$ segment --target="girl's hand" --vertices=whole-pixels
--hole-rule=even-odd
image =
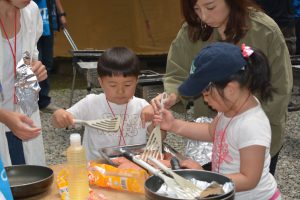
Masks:
[[[22,140],[28,140],[36,137],[40,134],[41,130],[41,128],[36,127],[31,119],[28,117],[26,115],[15,112],[1,110],[1,114],[0,112],[1,118],[0,122],[1,121],[13,132],[15,136]]]
[[[180,162],[180,165],[182,168],[195,169],[203,170],[202,166],[197,162],[196,161],[191,159],[186,159],[188,160],[184,160]]]
[[[141,120],[142,124],[142,127],[145,128],[146,121],[147,122],[152,121],[154,116],[154,110],[152,106],[151,105],[147,105],[149,106],[144,107],[140,115]]]
[[[157,114],[155,113],[153,120],[155,126],[159,124],[160,124],[160,128],[164,130],[169,131],[172,127],[173,123],[175,119],[170,111],[166,110],[167,109],[162,109],[160,113],[159,111],[159,114]]]
[[[46,79],[47,77],[47,71],[45,66],[39,61],[36,61],[36,60],[32,62],[32,70],[36,76],[39,82],[40,82]]]
[[[177,99],[177,95],[174,93],[172,93],[168,95],[167,99],[165,99],[164,106],[164,108],[168,109],[172,107],[176,103]],[[162,94],[160,94],[158,95],[150,101],[150,105],[151,104],[153,108],[155,113],[159,113],[159,112],[161,108],[160,108],[161,106],[160,105]]]
[[[52,123],[54,127],[59,128],[65,128],[71,125],[75,126],[74,125],[73,119],[74,119],[73,115],[69,112],[68,112],[63,109],[59,109],[53,113],[52,118]]]

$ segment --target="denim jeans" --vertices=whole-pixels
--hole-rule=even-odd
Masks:
[[[296,52],[296,39],[295,26],[293,25],[294,26],[288,25],[290,26],[280,26],[280,28],[282,32],[285,39],[286,44],[288,48],[290,55],[294,55]]]
[[[296,21],[295,30],[296,28],[296,55],[300,55],[300,18],[297,18]]]
[[[39,59],[46,67],[48,74],[49,75],[53,68],[53,53],[54,37],[52,33],[50,36],[41,36],[39,40],[37,45],[39,52]],[[47,107],[50,103],[51,101],[51,97],[49,97],[50,85],[49,79],[47,77],[47,79],[39,83],[41,88],[41,90],[39,93],[39,98],[38,105],[39,103],[39,108],[43,108]]]
[[[6,136],[8,144],[10,156],[12,164],[12,165],[16,165],[25,164],[25,158],[23,148],[22,140],[17,137],[10,131],[8,132],[6,132]]]

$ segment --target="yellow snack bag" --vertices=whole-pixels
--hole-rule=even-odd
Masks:
[[[89,180],[91,185],[96,185],[102,187],[113,188],[111,189],[121,190],[140,193],[144,193],[144,184],[145,180],[149,177],[146,171],[142,169],[138,170],[139,169],[119,169],[113,166],[105,164],[99,164],[95,162],[91,161],[89,164]]]
[[[68,173],[66,169],[62,169],[58,174],[56,179],[56,183],[58,190],[59,188],[59,193],[61,197],[62,200],[69,200],[68,189],[68,181],[67,183],[68,177]]]

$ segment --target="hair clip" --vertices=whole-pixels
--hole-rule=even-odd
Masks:
[[[242,54],[244,58],[247,58],[252,55],[254,51],[252,49],[250,46],[247,46],[243,43],[241,46]]]

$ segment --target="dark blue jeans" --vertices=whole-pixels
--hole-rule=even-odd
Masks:
[[[37,47],[39,51],[39,60],[46,66],[48,74],[48,77],[51,72],[53,68],[53,52],[54,38],[53,34],[49,36],[41,36],[38,42]],[[41,90],[39,94],[39,98],[38,105],[39,103],[39,108],[43,108],[47,107],[50,103],[51,101],[51,97],[49,97],[50,85],[49,79],[47,77],[47,79],[39,83],[41,88]]]
[[[300,18],[297,18],[296,21],[295,30],[296,28],[296,55],[300,55]]]
[[[6,132],[6,134],[9,150],[11,160],[12,164],[12,165],[16,165],[25,164],[25,158],[23,149],[22,140],[17,137],[10,131],[11,132]]]

